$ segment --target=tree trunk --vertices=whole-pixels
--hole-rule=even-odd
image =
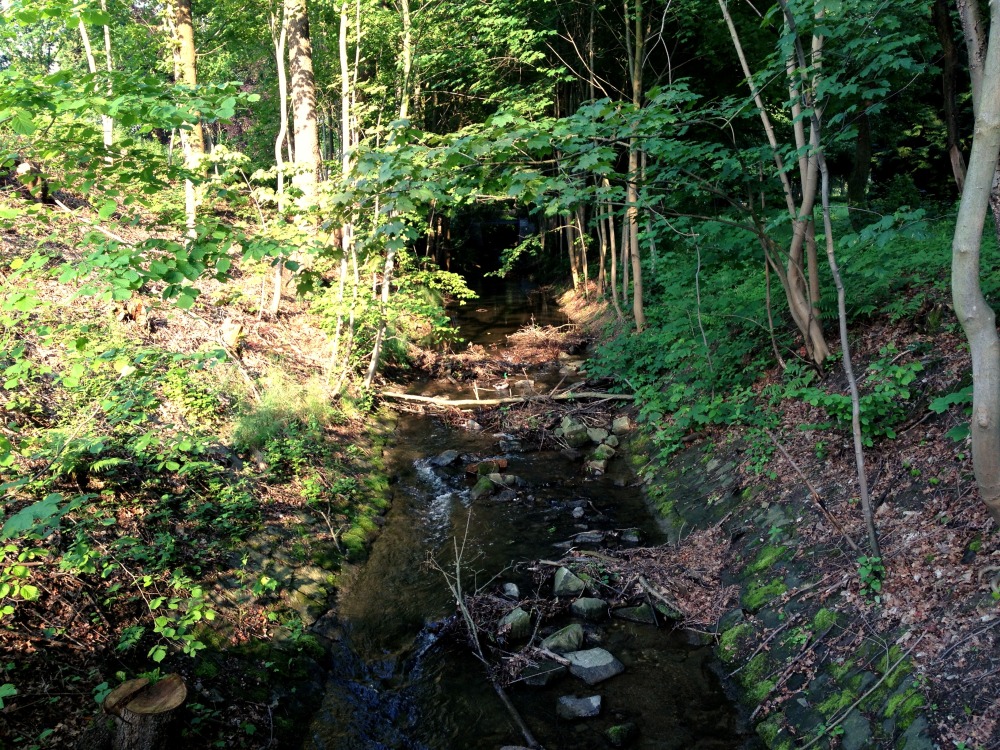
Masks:
[[[867,187],[871,172],[872,142],[870,120],[866,110],[858,117],[858,131],[855,148],[852,170],[847,183],[849,217],[853,228],[857,231],[867,223],[857,210],[850,210],[866,206]]]
[[[760,93],[757,89],[726,0],[718,1],[745,78],[763,126],[782,188],[793,229],[793,237],[785,259],[778,256],[776,245],[764,243],[769,262],[781,281],[792,318],[803,337],[808,355],[815,365],[821,366],[830,353],[814,303],[819,291],[811,288],[816,277],[815,247],[811,239],[812,216],[818,189],[819,176],[815,158],[809,158],[806,146],[804,125],[801,124],[798,83],[795,79],[794,61],[787,61],[792,118],[797,123],[794,128],[799,165],[802,201],[800,206],[796,206],[791,181],[788,175],[770,116]]]
[[[175,81],[194,88],[197,84],[196,64],[196,53],[191,6],[191,0],[171,0],[171,20],[173,31],[175,75]],[[185,160],[185,167],[192,171],[199,169],[204,153],[204,138],[202,125],[197,112],[195,112],[196,120],[189,127],[180,129],[182,147]],[[197,210],[199,202],[199,192],[194,182],[189,177],[185,182],[185,208],[188,239],[196,239],[195,227]]]
[[[947,150],[959,196],[963,190],[967,167],[959,145],[959,132],[956,100],[958,57],[954,41],[954,30],[949,6],[947,0],[935,0],[932,13],[942,51],[942,86],[944,117],[947,131]]]
[[[306,0],[284,0],[284,21],[288,50],[291,84],[293,137],[296,166],[292,181],[293,186],[301,192],[300,205],[307,208],[314,204],[320,164],[316,96],[308,15]]]
[[[114,717],[116,728],[112,740],[112,750],[164,750],[173,744],[167,730],[175,717],[176,709],[182,705],[187,696],[187,689],[180,675],[172,673],[153,685],[145,678],[130,680],[117,687],[108,695],[103,704],[104,711]]]
[[[973,375],[973,408],[971,426],[973,464],[980,495],[996,522],[1000,524],[1000,339],[997,334],[994,312],[984,298],[980,283],[980,252],[986,213],[993,192],[995,167],[1000,156],[1000,3],[992,3],[989,42],[980,78],[975,130],[968,171],[959,209],[953,242],[952,289],[954,308],[969,341]]]
[[[279,215],[284,211],[285,179],[285,162],[283,158],[282,151],[288,132],[287,101],[288,97],[285,61],[286,29],[283,22],[278,22],[272,14],[270,21],[272,40],[274,45],[279,95],[279,129],[274,148],[276,169],[276,198]],[[284,258],[279,256],[273,270],[272,293],[270,312],[272,316],[278,316],[284,279]]]
[[[974,110],[978,119],[978,111],[983,95],[987,49],[987,30],[980,13],[978,0],[956,0],[964,37],[967,49],[972,88]],[[1000,242],[1000,175],[996,164],[989,200],[989,206],[993,214],[996,236]],[[992,24],[989,32],[992,34]]]
[[[627,199],[628,251],[633,280],[632,298],[633,314],[637,332],[642,333],[646,326],[643,292],[642,274],[638,230],[638,220],[639,143],[635,137],[631,137],[629,141]],[[629,0],[626,0],[625,16],[626,28],[626,47],[632,91],[632,104],[637,112],[642,106],[643,82],[643,72],[645,52],[645,34],[642,21],[643,15],[643,0],[634,0],[634,32],[630,26],[628,9]],[[623,242],[623,253],[626,248]]]

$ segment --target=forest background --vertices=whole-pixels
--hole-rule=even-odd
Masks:
[[[832,450],[824,429],[850,441],[868,544],[858,574],[876,595],[885,574],[864,463],[865,449],[888,446],[916,409],[945,416],[956,455],[971,450],[979,495],[995,518],[1000,506],[1000,351],[990,307],[1000,276],[980,272],[979,246],[995,255],[997,231],[983,217],[1000,213],[996,168],[1000,27],[984,2],[837,0],[760,4],[702,0],[426,2],[143,3],[4,0],[0,32],[0,166],[3,170],[2,365],[4,422],[0,427],[4,554],[0,588],[4,628],[22,629],[58,600],[40,576],[53,569],[84,592],[100,578],[102,607],[117,611],[116,649],[153,664],[206,648],[203,623],[216,614],[191,563],[198,534],[225,522],[237,537],[260,520],[253,483],[233,483],[221,465],[226,453],[263,457],[272,479],[293,478],[304,500],[321,509],[342,555],[361,555],[380,507],[346,449],[321,458],[331,475],[309,473],[323,433],[368,411],[381,372],[409,366],[413,345],[446,346],[455,337],[444,302],[466,299],[485,274],[566,284],[589,299],[607,301],[615,334],[595,353],[589,372],[635,394],[657,466],[706,430],[738,427],[757,471],[771,472],[775,432],[808,432],[818,459]],[[282,347],[260,353],[271,369],[241,366],[245,324],[212,311],[225,307],[261,322],[307,310],[319,352],[301,372],[282,371]],[[198,318],[213,332],[213,346],[152,345],[132,333],[165,310]],[[974,363],[936,390],[925,385],[935,334],[954,345],[961,325]],[[849,352],[853,325],[914,325],[929,340],[869,347],[856,375]],[[790,400],[811,407],[815,422],[787,426],[776,406]],[[6,664],[0,702],[23,693],[14,661]],[[245,582],[256,597],[274,592],[267,576]],[[532,231],[503,234],[503,222],[523,221]],[[135,531],[113,539],[107,529],[117,523]],[[64,638],[63,624],[44,637]]]

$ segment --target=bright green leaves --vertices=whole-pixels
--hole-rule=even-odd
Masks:
[[[8,517],[0,530],[0,539],[9,539],[29,535],[40,535],[48,531],[70,508],[70,504],[64,502],[63,496],[59,493],[50,493],[43,500],[30,504]]]

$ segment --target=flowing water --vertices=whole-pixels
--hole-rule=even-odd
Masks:
[[[483,667],[463,644],[437,637],[440,621],[456,610],[442,574],[426,564],[430,557],[447,566],[454,562],[456,545],[463,544],[463,585],[468,590],[490,583],[515,582],[525,596],[534,592],[530,575],[516,564],[562,556],[558,543],[581,531],[571,509],[584,506],[589,529],[640,529],[644,544],[664,541],[639,492],[613,474],[585,481],[579,463],[554,451],[502,454],[495,435],[450,428],[430,416],[403,415],[387,463],[394,481],[391,511],[367,561],[348,574],[337,605],[345,636],[336,646],[325,700],[310,729],[307,747],[319,750],[495,750],[524,741],[487,680]],[[736,713],[714,676],[711,649],[693,645],[683,632],[614,620],[594,635],[627,666],[625,673],[592,688],[568,676],[543,689],[516,684],[509,691],[514,704],[546,750],[611,748],[602,732],[611,725],[634,721],[640,732],[627,747],[671,750],[740,748],[744,745]],[[464,336],[475,343],[502,346],[505,336],[526,323],[562,324],[559,313],[532,294],[530,305],[521,288],[509,287],[499,295],[481,299],[457,316]],[[442,469],[431,459],[452,448],[471,457],[506,457],[509,472],[527,481],[526,502],[471,501],[462,461]],[[601,716],[574,722],[558,721],[554,711],[559,695],[603,695]]]

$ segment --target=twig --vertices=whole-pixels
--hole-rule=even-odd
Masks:
[[[861,551],[857,544],[850,538],[844,528],[832,515],[826,507],[821,497],[818,492],[801,470],[785,449],[777,440],[773,433],[769,429],[764,429],[766,433],[781,453],[791,465],[807,487],[813,500],[830,523],[837,529],[851,549],[860,555]]]
[[[89,226],[113,240],[123,244],[128,247],[134,247],[133,243],[129,242],[120,236],[115,234],[93,221],[81,216],[76,212],[71,209],[57,198],[54,203],[63,211],[69,214],[79,221]]]

